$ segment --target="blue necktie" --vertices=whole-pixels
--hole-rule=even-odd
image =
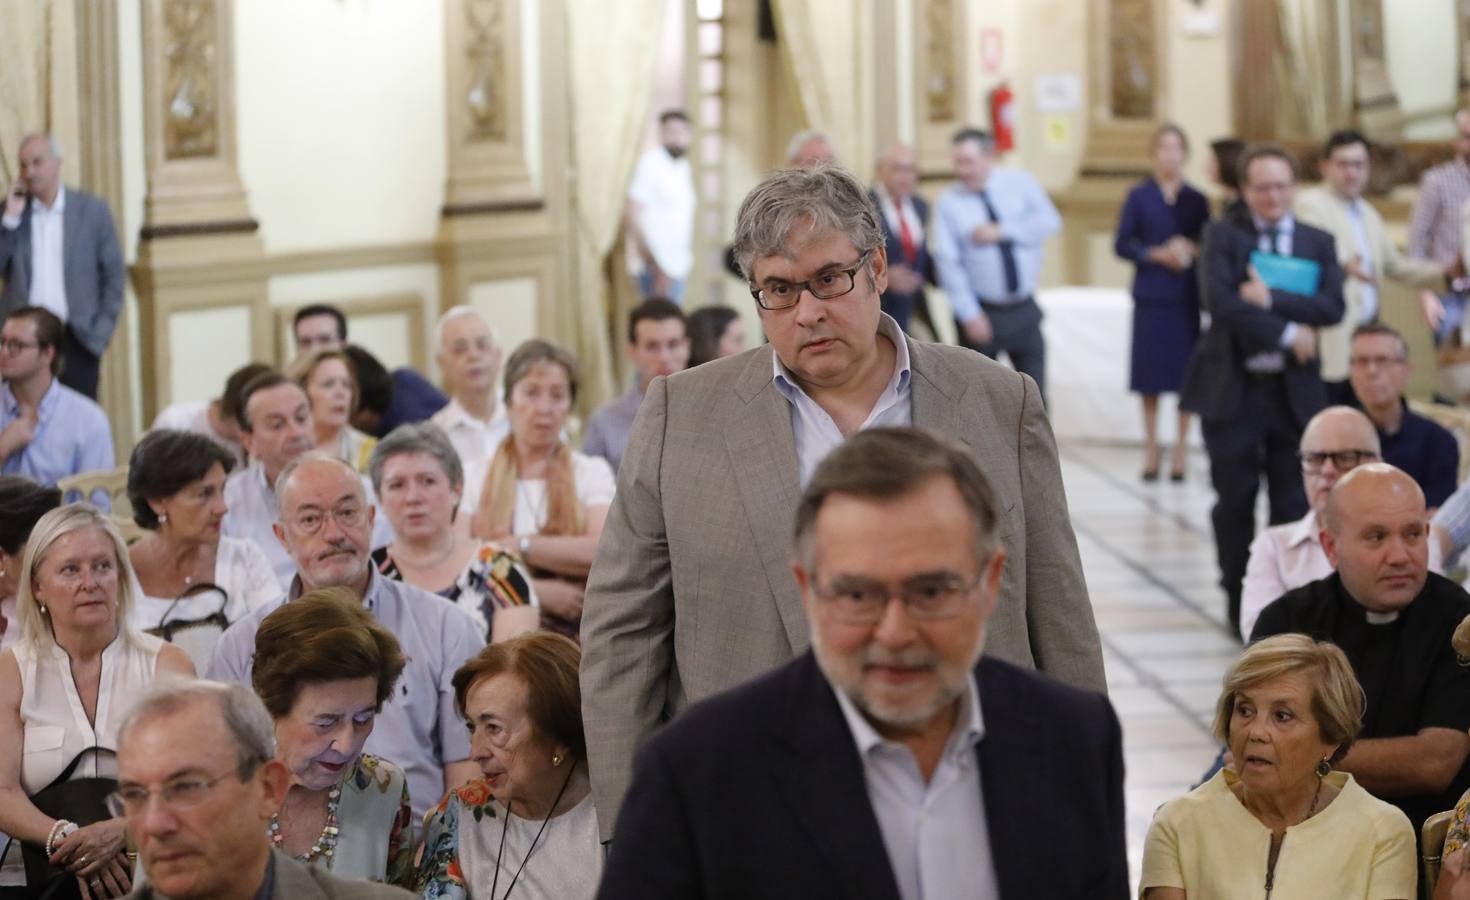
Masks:
[[[1015,297],[1019,289],[1019,274],[1011,240],[1000,240],[997,245],[1000,252],[1005,276],[1008,299]],[[978,193],[981,200],[991,221],[998,227],[1000,223],[997,213],[986,192],[982,190]]]

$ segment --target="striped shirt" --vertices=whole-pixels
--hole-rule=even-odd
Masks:
[[[1452,264],[1459,256],[1462,244],[1461,231],[1461,212],[1466,202],[1470,200],[1470,167],[1459,158],[1429,169],[1421,179],[1420,194],[1412,213],[1409,234],[1409,257],[1430,259],[1443,266]]]

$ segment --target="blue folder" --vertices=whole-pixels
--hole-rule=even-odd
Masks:
[[[1258,251],[1251,253],[1250,263],[1270,288],[1304,296],[1316,295],[1321,277],[1321,266],[1313,260]]]

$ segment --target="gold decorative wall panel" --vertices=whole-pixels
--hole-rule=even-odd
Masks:
[[[1108,25],[1108,87],[1109,111],[1112,118],[1151,120],[1155,114],[1155,95],[1158,65],[1156,23],[1152,0],[1114,0]]]
[[[957,13],[955,0],[931,0],[921,6],[926,25],[923,60],[927,71],[923,81],[925,121],[950,125],[960,117],[958,99],[962,82],[958,67],[958,48],[954,39]]]
[[[914,4],[914,85],[916,116],[916,155],[922,173],[947,176],[951,172],[950,138],[957,129],[967,124],[989,125],[967,122],[970,95],[967,90],[968,53],[966,3],[961,0],[928,0]]]
[[[461,215],[512,208],[534,208],[544,199],[536,188],[526,153],[523,108],[524,73],[521,66],[522,0],[445,0],[449,158],[449,167],[444,208],[445,215]],[[529,12],[545,16],[549,3]]]
[[[167,105],[165,117],[165,159],[210,158],[218,154],[218,101],[216,90],[219,83],[216,16],[218,11],[214,0],[177,0],[166,5],[164,18],[165,40],[163,55],[165,62],[163,99]]]

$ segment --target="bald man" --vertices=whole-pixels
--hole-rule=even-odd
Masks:
[[[1470,612],[1470,596],[1455,583],[1428,571],[1429,534],[1424,495],[1411,476],[1385,463],[1364,463],[1338,479],[1323,508],[1322,546],[1335,573],[1288,593],[1261,612],[1251,640],[1294,631],[1337,644],[1347,654],[1367,699],[1360,738],[1336,767],[1353,775],[1366,790],[1402,809],[1418,829],[1428,815],[1453,807],[1470,783],[1470,668],[1459,666],[1450,641],[1457,626]]]
[[[1242,638],[1248,639],[1262,610],[1288,591],[1332,574],[1332,566],[1323,550],[1319,535],[1322,529],[1321,516],[1328,494],[1339,478],[1359,464],[1380,459],[1380,441],[1374,424],[1363,412],[1345,405],[1326,408],[1309,421],[1299,445],[1304,489],[1311,509],[1299,521],[1273,526],[1258,534],[1251,544],[1247,569],[1243,584],[1240,624]],[[1442,572],[1442,553],[1438,542],[1431,543],[1429,565],[1431,571]]]
[[[917,310],[922,317],[925,306],[924,283],[934,283],[934,271],[926,240],[929,206],[917,193],[918,175],[915,153],[906,146],[896,144],[889,147],[879,159],[876,170],[876,182],[870,194],[880,212],[889,263],[888,287],[880,297],[881,310],[895,320],[903,331],[908,332],[910,318]]]

